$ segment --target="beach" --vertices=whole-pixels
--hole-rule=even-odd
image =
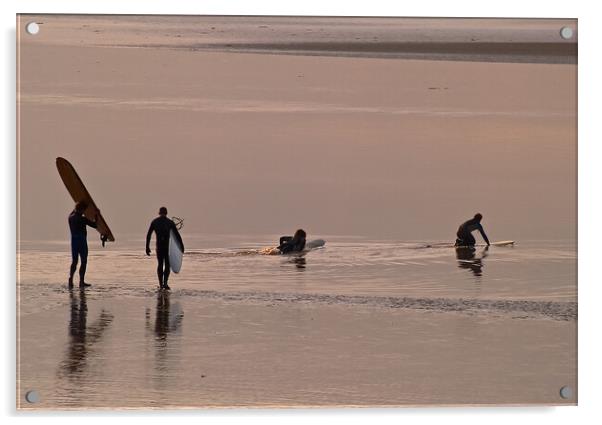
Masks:
[[[19,395],[35,387],[42,399],[35,407],[22,402],[21,409],[135,408],[381,406],[575,404],[559,397],[560,386],[576,387],[576,293],[571,282],[577,272],[573,249],[565,245],[493,247],[487,257],[458,261],[455,248],[423,248],[416,245],[335,240],[330,244],[301,256],[269,256],[251,252],[248,246],[233,248],[190,248],[181,273],[170,278],[171,291],[158,291],[154,278],[154,260],[133,249],[123,252],[96,248],[90,259],[89,273],[93,288],[69,291],[62,280],[69,257],[67,249],[23,250],[19,310]],[[347,257],[348,262],[334,261],[333,257]],[[219,245],[215,238],[204,245]],[[224,237],[222,245],[233,243]]]
[[[575,357],[566,353],[575,353],[574,322],[543,319],[488,318],[457,313],[442,313],[306,302],[301,304],[237,302],[180,296],[178,292],[125,299],[113,299],[108,295],[86,294],[82,305],[82,294],[75,290],[72,302],[21,319],[21,372],[20,391],[34,387],[42,399],[36,408],[65,409],[80,408],[269,407],[467,405],[489,405],[574,404],[558,397],[559,385],[575,385]],[[75,318],[76,336],[70,335],[74,315],[88,314],[84,329],[80,317]],[[47,335],[57,333],[57,337],[48,340]]]
[[[38,38],[18,32],[18,175],[17,294],[18,328],[17,405],[18,409],[403,406],[446,405],[575,405],[577,401],[576,104],[577,42],[557,39],[559,25],[577,25],[573,20],[465,20],[459,21],[411,20],[402,25],[390,20],[321,18],[307,24],[286,18],[33,16],[25,14],[18,22],[41,22]],[[69,159],[81,175],[117,239],[102,249],[95,230],[89,229],[90,256],[87,277],[94,286],[83,292],[65,287],[70,259],[67,215],[74,206],[57,174],[54,161],[59,155]],[[161,204],[185,220],[182,235],[187,248],[181,273],[170,278],[171,293],[156,291],[155,258],[144,256],[144,235]],[[517,240],[514,247],[479,247],[468,255],[451,247],[458,225],[480,210],[491,240]],[[301,226],[326,246],[301,256],[263,256],[256,253]],[[34,388],[41,395],[38,404],[27,404],[23,395]],[[574,390],[567,400],[558,395],[564,385]]]

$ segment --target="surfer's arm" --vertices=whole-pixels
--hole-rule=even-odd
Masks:
[[[176,223],[172,223],[172,230],[173,230],[180,245],[182,249],[182,253],[184,253],[184,246],[183,241],[179,232],[175,224]]]
[[[175,233],[177,238],[182,249],[182,253],[186,252],[185,251],[183,241],[180,234],[176,228]]]
[[[146,251],[147,255],[150,255],[150,242],[153,230],[154,230],[154,225],[153,227],[154,222],[151,222],[151,224],[149,227],[146,238]]]
[[[92,227],[93,228],[97,228],[97,222],[93,221],[90,220],[85,217],[83,217],[84,223],[88,226]]]
[[[282,246],[284,243],[289,242],[294,238],[291,236],[281,236],[279,242],[279,246]]]
[[[490,243],[489,240],[487,236],[484,231],[483,227],[481,225],[479,228],[479,231],[481,235],[489,247]]]

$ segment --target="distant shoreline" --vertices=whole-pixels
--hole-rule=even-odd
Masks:
[[[379,18],[321,17],[264,17],[95,15],[21,15],[22,19],[36,19],[52,36],[35,39],[23,38],[27,42],[108,47],[162,48],[189,51],[215,51],[233,53],[257,53],[281,55],[323,56],[485,62],[566,64],[577,64],[578,22],[573,19],[543,19]],[[562,39],[559,31],[566,26],[574,31],[570,39]]]
[[[367,43],[331,42],[301,42],[297,43],[214,43],[168,44],[143,44],[105,45],[100,47],[143,48],[162,48],[178,50],[205,51],[214,51],[232,53],[245,53],[287,55],[345,57],[397,59],[486,62],[515,63],[572,64],[577,64],[577,44],[561,42],[556,43],[540,42],[513,43],[479,42],[434,42],[430,43],[420,42],[389,42]]]

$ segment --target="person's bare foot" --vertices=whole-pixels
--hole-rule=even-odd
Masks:
[[[163,287],[163,289],[167,290],[171,290],[171,288],[167,285],[169,284],[164,284]]]
[[[73,279],[71,276],[68,280],[68,287],[69,289],[73,288]]]
[[[79,285],[80,288],[90,287],[91,285],[91,284],[84,282],[80,282]]]

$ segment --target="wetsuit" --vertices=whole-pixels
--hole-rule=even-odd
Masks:
[[[479,220],[473,218],[461,224],[457,232],[457,239],[455,245],[458,246],[471,246],[475,245],[476,241],[471,233],[477,229],[481,234],[486,243],[489,245],[489,241]]]
[[[97,224],[87,219],[83,214],[76,211],[73,211],[69,216],[68,220],[71,236],[72,263],[70,269],[70,281],[72,279],[78,264],[78,257],[81,257],[81,265],[79,270],[80,282],[84,282],[85,271],[86,273],[88,251],[87,240],[87,231],[86,226],[96,228]]]
[[[146,244],[147,251],[149,250],[152,233],[155,232],[156,236],[156,253],[158,264],[157,269],[157,273],[160,285],[162,287],[167,284],[170,273],[169,250],[170,230],[173,230],[184,253],[184,245],[180,235],[173,221],[165,216],[159,216],[152,221],[147,233]]]
[[[280,244],[278,248],[282,254],[286,254],[292,252],[298,252],[303,251],[306,242],[305,238],[296,240],[291,236],[282,236],[280,239]]]

